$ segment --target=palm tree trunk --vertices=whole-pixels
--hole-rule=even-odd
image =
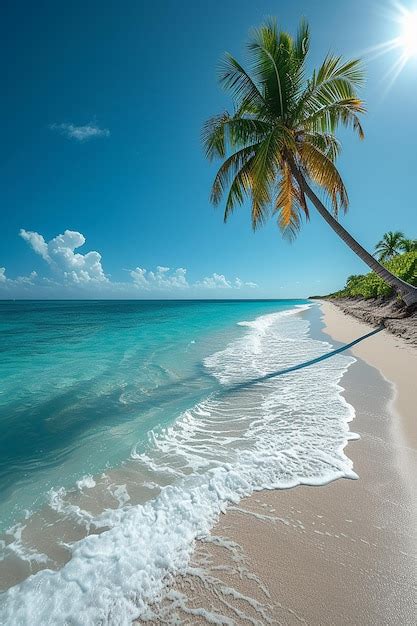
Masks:
[[[339,236],[368,266],[400,295],[407,307],[411,307],[417,303],[417,288],[401,279],[390,272],[381,264],[354,239],[349,233],[330,213],[307,183],[304,177],[298,169],[293,167],[293,171],[296,178],[305,194],[310,200],[322,217]]]

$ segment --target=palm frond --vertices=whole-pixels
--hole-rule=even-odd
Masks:
[[[300,22],[299,28],[293,45],[295,58],[297,59],[300,65],[303,64],[308,53],[310,44],[310,32],[308,22],[303,18]]]
[[[365,112],[362,101],[354,98],[350,98],[325,105],[313,113],[307,116],[302,122],[303,128],[317,132],[328,132],[333,134],[336,130],[339,124],[350,127],[358,133],[360,139],[364,139],[364,132],[358,114]]]
[[[235,176],[230,187],[225,206],[224,217],[224,222],[226,222],[228,218],[233,211],[236,205],[242,205],[245,197],[249,197],[253,186],[252,166],[253,162],[253,155],[244,163]]]
[[[270,125],[263,121],[255,118],[243,117],[238,113],[232,116],[225,112],[208,120],[203,127],[202,135],[202,139],[207,158],[211,160],[215,157],[224,157],[228,148],[232,149],[241,148],[262,140],[270,129]]]
[[[230,115],[226,112],[225,112],[212,117],[206,121],[203,127],[201,136],[207,158],[211,160],[216,157],[224,158],[226,154],[226,137],[225,130],[226,124],[230,119]]]
[[[334,162],[335,162],[341,151],[341,146],[339,141],[333,134],[324,132],[306,132],[301,135],[303,143],[304,142],[310,143],[316,147],[320,150],[329,158]]]
[[[284,237],[290,241],[295,239],[301,227],[301,218],[304,214],[305,219],[309,220],[309,212],[304,192],[300,187],[294,176],[291,166],[288,162],[283,162],[281,169],[281,177],[278,188],[278,194],[275,202],[274,213],[279,213],[278,221],[278,225]]]
[[[212,186],[211,197],[211,201],[215,206],[219,204],[229,186],[242,168],[254,157],[257,144],[246,147],[234,153],[226,159],[219,169],[216,175]]]
[[[265,224],[270,214],[270,208],[269,204],[265,203],[258,202],[252,194],[251,213],[251,217],[252,229],[255,231],[261,226]]]
[[[239,147],[243,147],[249,143],[259,142],[265,138],[270,130],[270,124],[261,120],[254,118],[236,116],[225,123],[228,131],[231,148],[234,149]]]
[[[260,89],[246,71],[231,54],[227,53],[226,54],[220,65],[219,81],[222,87],[230,91],[235,102],[238,106],[243,103],[247,106],[254,104],[259,108],[262,108],[264,104],[264,98]]]
[[[278,31],[276,21],[271,19],[260,28],[254,31],[252,40],[249,44],[249,49],[253,57],[253,70],[258,82],[263,85],[264,100],[272,114],[284,120],[298,86],[297,73],[299,69],[294,63],[293,39],[286,33]]]
[[[317,73],[317,77],[316,86],[323,86],[328,84],[333,80],[338,79],[342,79],[348,82],[351,86],[358,87],[362,86],[364,81],[364,74],[360,59],[353,59],[342,63],[342,58],[338,56],[327,55],[323,63]]]
[[[364,112],[363,105],[357,96],[357,89],[363,84],[364,74],[359,60],[351,60],[342,64],[341,57],[332,56],[328,55],[321,66],[318,71],[314,71],[312,77],[300,98],[297,106],[296,115],[299,120],[309,118],[319,112],[338,103],[351,102],[355,101],[363,107],[359,112]]]
[[[293,138],[291,133],[282,125],[275,125],[266,138],[258,144],[254,158],[253,165],[253,197],[256,203],[263,206],[271,202],[271,190],[282,162],[282,153],[285,148],[293,147]]]
[[[300,146],[298,151],[302,167],[309,178],[326,191],[332,203],[333,214],[337,217],[340,207],[346,212],[348,205],[348,197],[347,192],[341,177],[337,169],[331,159],[318,148],[310,143],[305,143]]]
[[[291,172],[288,164],[284,163],[281,170],[281,177],[279,185],[279,192],[275,203],[274,212],[279,213],[278,222],[279,228],[284,236],[291,241],[296,237],[301,226],[300,217],[299,195],[296,191]]]
[[[403,238],[400,245],[400,248],[402,252],[413,252],[417,251],[417,241],[416,239],[412,240],[414,239]]]
[[[364,83],[364,74],[362,69],[360,60],[355,59],[342,63],[340,57],[328,55],[321,66],[318,71],[313,71],[313,75],[300,99],[300,103],[303,107],[314,108],[321,105],[322,102],[328,102],[331,98],[342,99],[356,97],[356,91]]]

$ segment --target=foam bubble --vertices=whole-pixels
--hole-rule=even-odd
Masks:
[[[9,543],[1,540],[0,544],[3,554],[2,561],[8,553],[9,553],[14,555],[23,561],[31,563],[35,562],[40,564],[49,562],[47,555],[39,552],[29,546],[25,545],[22,536],[26,527],[23,523],[18,523],[6,530],[6,536],[13,538]]]
[[[86,489],[90,489],[96,486],[96,482],[95,481],[91,475],[86,475],[81,479],[76,482],[77,487],[81,490]]]

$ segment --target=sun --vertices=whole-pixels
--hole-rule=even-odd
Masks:
[[[388,70],[383,77],[383,93],[387,93],[406,65],[413,63],[414,66],[417,62],[417,8],[415,3],[413,9],[407,8],[396,0],[392,0],[391,9],[383,12],[393,24],[396,31],[395,36],[391,39],[366,49],[363,52],[368,61],[372,61],[383,55],[392,53],[395,55],[392,63]]]
[[[417,56],[417,11],[412,12],[403,9],[401,17],[402,33],[400,34],[398,42],[402,49],[404,56],[408,59],[413,56]]]

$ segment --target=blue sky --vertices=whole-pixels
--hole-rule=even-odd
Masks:
[[[275,2],[236,0],[204,2],[80,1],[67,2],[3,2],[0,26],[0,59],[4,89],[0,103],[2,126],[0,205],[0,297],[288,297],[322,293],[339,288],[349,274],[367,270],[315,213],[292,246],[282,240],[274,221],[254,234],[251,230],[248,209],[244,207],[224,226],[220,209],[215,211],[209,203],[209,192],[216,165],[206,162],[200,142],[201,127],[206,118],[232,106],[216,83],[216,67],[226,49],[244,61],[248,32],[268,15],[275,15],[282,28],[294,31],[301,16],[308,18],[313,33],[309,66],[317,65],[329,50],[351,57],[397,35],[400,27],[392,18],[397,12],[392,2],[305,0]],[[403,230],[411,237],[417,236],[417,215],[414,188],[416,169],[417,60],[411,59],[390,88],[387,75],[400,53],[396,50],[372,60],[366,54],[367,83],[363,93],[367,108],[364,143],[344,131],[340,134],[344,147],[339,165],[350,194],[350,211],[342,223],[370,249],[386,230]]]

